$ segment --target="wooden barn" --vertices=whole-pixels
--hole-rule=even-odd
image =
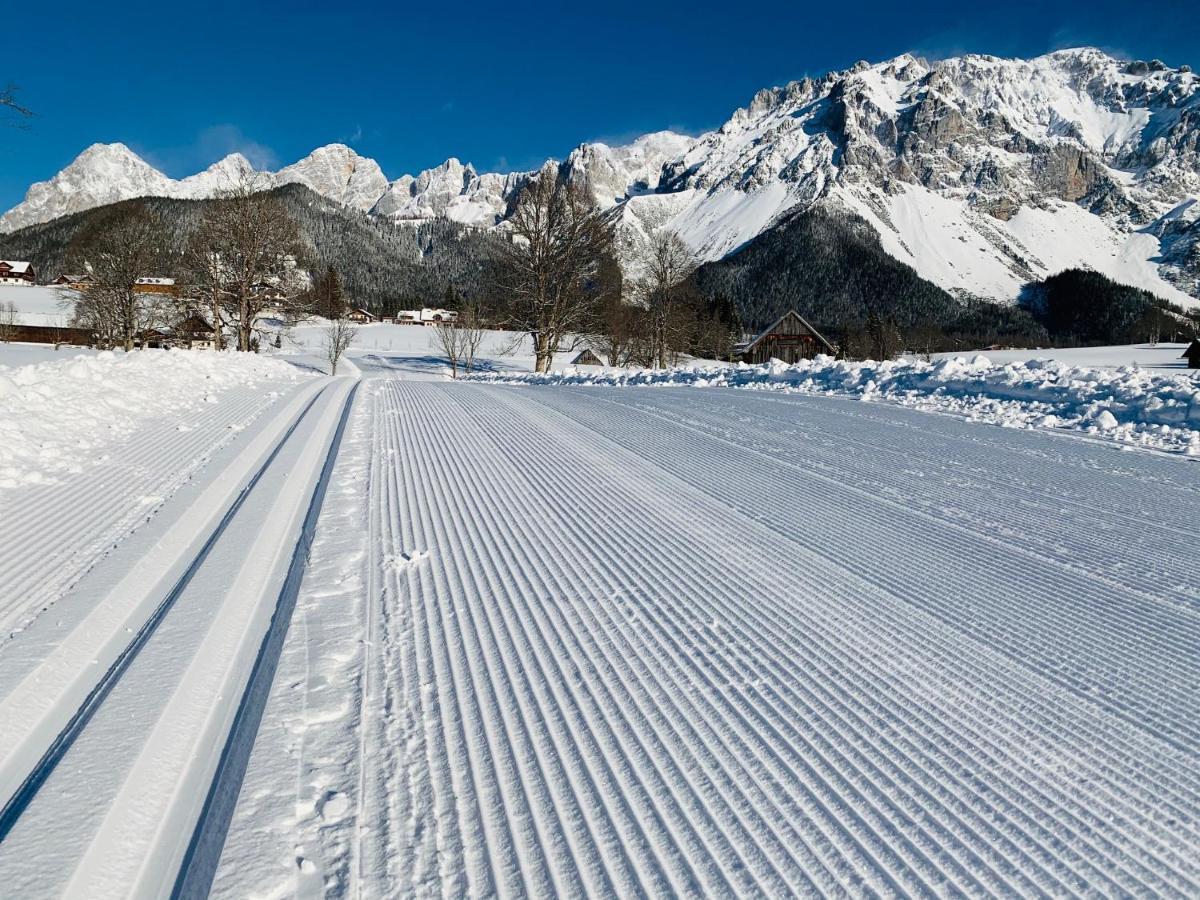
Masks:
[[[1200,339],[1192,341],[1181,357],[1187,359],[1189,369],[1200,369]]]
[[[603,366],[606,364],[590,349],[585,349],[572,360],[571,365],[576,366]]]
[[[735,348],[735,353],[740,361],[753,364],[767,363],[772,359],[778,359],[786,363],[792,363],[805,359],[810,359],[821,353],[835,355],[835,347],[793,309],[782,316],[774,323],[753,339]]]

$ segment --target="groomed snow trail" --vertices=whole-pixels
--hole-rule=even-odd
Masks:
[[[335,692],[343,715],[306,717],[289,767],[263,753],[246,777],[256,804],[239,811],[216,884],[223,895],[449,896],[1134,895],[1188,897],[1200,894],[1200,540],[1187,525],[1200,493],[1195,464],[1093,443],[838,399],[694,389],[523,388],[379,381],[359,400],[357,428],[371,431],[366,489],[348,490],[338,528],[359,525],[371,547],[334,539],[328,549],[367,604],[345,609],[363,631],[352,687]],[[347,654],[275,687],[266,722],[295,721],[295,696],[322,696],[349,660]],[[292,635],[312,660],[345,631],[330,607]],[[294,797],[297,816],[266,841],[247,815],[271,797]],[[338,798],[336,813],[321,824],[320,798]]]
[[[126,540],[84,583],[93,602],[85,615],[53,641],[37,643],[41,624],[13,641],[13,652],[27,641],[51,648],[45,655],[12,652],[0,699],[0,802],[0,880],[14,896],[63,896],[92,898],[190,896],[206,890],[225,831],[224,813],[238,792],[242,765],[257,728],[256,696],[264,696],[274,670],[273,643],[282,638],[338,437],[354,388],[351,379],[316,380],[290,397],[203,488],[161,522],[150,548]]]

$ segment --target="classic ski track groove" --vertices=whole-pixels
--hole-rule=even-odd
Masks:
[[[295,436],[297,431],[311,419],[313,429],[323,427],[317,419],[332,416],[330,410],[336,403],[337,415],[331,420],[334,425],[325,432],[304,433],[305,439],[330,437],[337,432],[337,424],[343,421],[347,405],[353,401],[355,394],[353,386],[343,394],[342,387],[334,381],[324,385],[313,385],[314,388],[297,408],[297,412],[287,419],[282,417],[274,424],[275,430],[270,434],[269,453],[237,495],[236,500],[228,511],[216,522],[211,534],[197,535],[193,545],[202,550],[201,554],[191,565],[174,590],[185,590],[190,583],[192,570],[210,556],[210,549],[244,539],[245,535],[224,537],[224,531],[239,520],[238,513],[247,499],[258,496],[254,490],[263,474],[274,471],[285,477],[291,473],[296,461],[284,462],[275,458],[289,444],[299,449],[302,445],[301,438]],[[135,631],[130,639],[130,646],[136,645],[138,655],[154,645],[154,639],[159,626],[172,615],[171,605],[162,605],[146,626],[150,631]],[[129,670],[126,661],[127,651],[120,655],[115,679],[120,680]],[[290,559],[292,569],[297,565],[293,555],[301,551],[293,549],[287,553],[283,548],[279,551],[285,563]],[[337,451],[331,448],[320,457],[323,462],[317,468],[327,475],[329,455]],[[239,700],[255,686],[247,681],[234,700]],[[208,629],[195,637],[201,644],[209,638]],[[308,508],[309,499],[305,499],[299,517],[304,518],[303,511]],[[236,718],[231,711],[228,724],[232,725]],[[155,444],[152,450],[162,452],[162,445]],[[249,552],[251,543],[247,543],[242,553]],[[239,704],[235,701],[232,708],[235,713]],[[36,793],[30,803],[37,803]],[[267,615],[268,623],[274,615]],[[81,729],[88,728],[86,721]],[[311,492],[303,497],[311,498]],[[65,753],[71,751],[68,744]],[[105,697],[110,692],[106,688]],[[89,694],[88,703],[92,702]]]
[[[361,400],[376,422],[371,471],[374,586],[369,590],[363,698],[360,788],[355,891],[368,896],[367,878],[387,894],[857,896],[1154,894],[1182,898],[1200,893],[1200,772],[1187,650],[1197,623],[1191,596],[1157,597],[1120,568],[1088,573],[1064,555],[1118,550],[1142,521],[1123,523],[1080,489],[1086,464],[1059,466],[1001,447],[994,472],[972,471],[969,459],[991,449],[939,429],[933,450],[903,421],[847,422],[844,449],[873,450],[869,429],[896,442],[873,459],[779,431],[830,426],[804,422],[805,406],[704,400],[716,392],[662,391],[662,401],[633,393],[382,382]],[[949,573],[967,551],[981,566],[982,597],[957,595],[968,610],[958,613],[899,576],[901,563]],[[1018,496],[1005,479],[1023,462],[1036,465],[1037,492],[994,517],[1012,531],[995,533],[954,515],[973,491]],[[1057,506],[1077,528],[1094,515],[1110,527],[1064,540],[1062,556],[1020,527],[1049,521]],[[1164,565],[1178,530],[1148,523],[1145,539],[1130,544],[1140,564]],[[853,525],[898,568],[873,569],[844,537]],[[890,464],[919,492],[909,506],[884,488]],[[915,478],[945,448],[957,481]],[[833,532],[794,528],[795,516],[818,508]],[[1069,618],[1044,603],[1054,590],[1091,616]],[[904,529],[919,530],[926,559],[908,561]],[[1185,584],[1196,564],[1182,561],[1172,571]],[[1055,650],[1075,667],[1065,672],[1048,664]],[[1183,497],[1189,490],[1167,483],[1160,493]]]

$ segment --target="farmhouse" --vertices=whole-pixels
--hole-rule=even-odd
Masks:
[[[1182,355],[1181,358],[1186,358],[1188,362],[1188,368],[1193,369],[1200,369],[1200,339],[1193,340]]]
[[[24,261],[0,260],[0,284],[19,285],[31,286],[35,283],[36,273],[31,263]]]
[[[773,359],[778,359],[786,363],[793,363],[803,359],[810,359],[821,353],[835,355],[835,347],[793,309],[785,314],[756,337],[736,347],[735,352],[740,361],[753,364],[765,363]]]
[[[347,318],[351,321],[360,324],[368,324],[376,321],[376,317],[367,310],[362,308],[353,308],[347,314]]]

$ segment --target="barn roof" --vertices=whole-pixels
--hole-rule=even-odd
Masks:
[[[814,337],[820,343],[833,355],[836,351],[832,344],[819,333],[810,323],[794,310],[790,310],[781,316],[767,328],[751,340],[737,348],[738,352],[748,352],[761,341],[769,335],[789,317],[795,317]]]

